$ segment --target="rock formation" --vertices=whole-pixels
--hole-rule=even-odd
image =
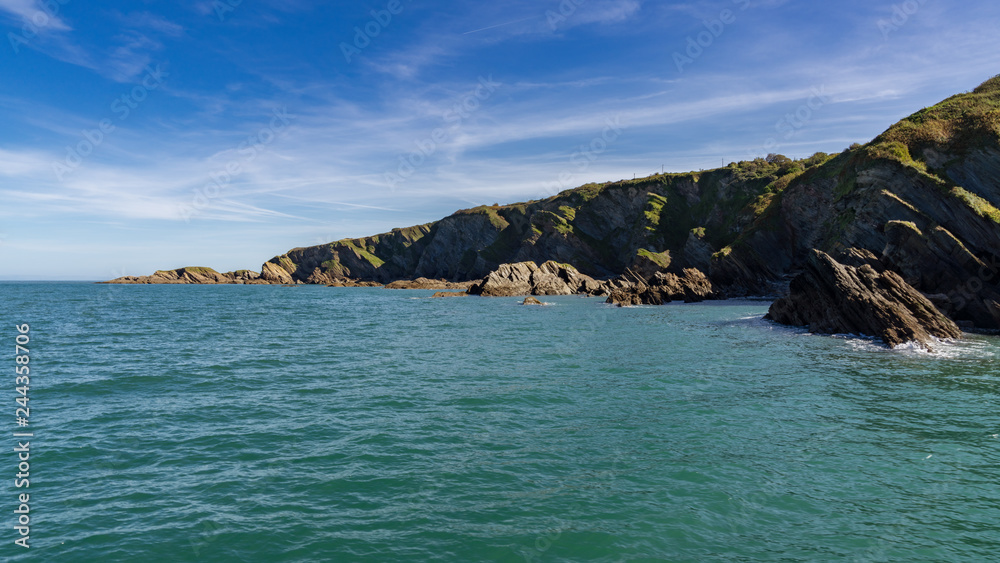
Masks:
[[[630,283],[626,276],[611,283],[610,294],[606,302],[620,306],[651,305],[661,305],[672,301],[699,302],[708,299],[717,299],[721,297],[714,289],[711,282],[704,273],[694,268],[682,269],[680,274],[669,272],[657,272],[647,280],[637,276]]]
[[[259,277],[233,275],[231,283],[345,283],[349,280],[384,283],[422,278],[464,282],[494,277],[477,285],[479,294],[594,293],[631,289],[640,297],[620,295],[619,302],[656,302],[666,297],[691,299],[724,293],[731,296],[784,294],[793,275],[807,267],[813,248],[836,255],[843,249],[855,249],[842,257],[846,266],[890,269],[915,289],[933,297],[947,315],[971,328],[1000,330],[1000,94],[1000,76],[968,93],[957,95],[898,122],[870,143],[854,145],[839,154],[819,153],[797,162],[780,155],[732,163],[720,169],[584,185],[540,200],[462,210],[435,222],[391,231],[387,233],[291,250],[264,263]],[[228,283],[208,274],[156,275],[143,278],[124,278],[122,283]],[[573,273],[536,272],[525,265],[572,264]],[[605,283],[595,280],[624,275],[630,268],[650,290],[640,288],[633,278]],[[685,274],[690,268],[701,272],[711,283],[711,291],[693,274]],[[649,276],[666,270],[678,279],[651,280]]]
[[[915,341],[929,348],[933,338],[961,338],[961,332],[955,324],[936,309],[930,301],[909,285],[898,275],[890,271],[880,273],[868,264],[857,267],[840,264],[824,252],[813,250],[803,272],[791,281],[789,295],[773,303],[766,317],[782,324],[808,327],[811,332],[826,334],[860,334],[879,337],[890,347]]]
[[[522,305],[543,305],[543,303],[536,298],[535,297],[527,296],[529,297],[525,297],[524,302],[523,300]]]
[[[603,289],[603,283],[580,273],[571,266],[549,261],[539,266],[532,262],[524,262],[513,264],[504,264],[488,275],[485,279],[469,288],[469,294],[493,297],[537,295],[568,295],[597,292]]]
[[[806,264],[813,247],[831,253],[851,247],[869,254],[917,290],[932,297],[952,319],[980,329],[1000,329],[1000,83],[998,76],[969,93],[957,95],[900,121],[870,143],[853,146],[839,155],[816,155],[818,164],[807,168],[784,187],[767,196],[766,206],[751,225],[712,258],[711,280],[732,295],[769,293]]]
[[[220,273],[211,268],[203,267],[186,267],[173,270],[160,270],[149,276],[126,276],[102,283],[117,284],[259,284],[282,283],[294,283],[289,276],[285,275],[286,282],[276,282],[263,278],[256,272],[248,270],[239,270],[235,272]]]

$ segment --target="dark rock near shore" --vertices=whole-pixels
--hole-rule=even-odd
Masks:
[[[858,267],[843,265],[821,251],[813,250],[804,271],[791,281],[789,296],[774,302],[765,318],[787,325],[808,327],[811,332],[825,334],[860,334],[879,337],[890,347],[916,341],[925,347],[930,347],[933,338],[961,338],[961,330],[938,310],[933,303],[904,281],[899,275],[889,271],[880,273],[868,264]]]

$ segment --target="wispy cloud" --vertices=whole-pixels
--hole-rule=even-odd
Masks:
[[[35,0],[0,0],[0,10],[20,18],[24,24],[42,31],[70,31],[72,28],[53,12],[43,8],[42,2]]]

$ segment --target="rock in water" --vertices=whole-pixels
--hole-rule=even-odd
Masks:
[[[524,299],[522,305],[543,305],[543,303],[536,298],[534,297],[529,296]]]
[[[962,333],[955,323],[939,312],[929,300],[891,271],[879,273],[870,264],[856,267],[840,264],[825,253],[814,249],[807,262],[805,271],[791,281],[789,296],[774,302],[765,318],[787,325],[808,327],[811,332],[826,334],[846,333],[878,336],[890,347],[914,341],[928,348],[932,337],[945,338],[960,338]]]
[[[571,295],[579,293],[590,293],[600,291],[603,286],[600,282],[581,273],[571,266],[548,260],[539,267],[533,262],[522,262],[514,264],[504,264],[490,274],[480,283],[471,286],[468,290],[470,294],[494,297],[501,297],[535,295]]]
[[[721,298],[714,290],[711,282],[700,270],[689,268],[683,270],[680,275],[670,272],[658,272],[649,279],[644,281],[637,277],[630,283],[625,277],[615,281],[618,287],[613,288],[606,302],[620,306],[651,305],[660,305],[676,300],[681,300],[688,303]]]

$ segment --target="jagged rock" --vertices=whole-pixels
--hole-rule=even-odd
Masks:
[[[534,297],[529,296],[524,299],[522,305],[543,305],[543,303],[536,298]]]
[[[660,305],[676,300],[687,302],[699,302],[708,299],[717,299],[721,297],[714,289],[710,281],[703,272],[693,268],[683,269],[680,275],[670,272],[658,272],[648,281],[637,279],[631,284],[624,278],[615,281],[606,302],[620,306],[649,305]]]
[[[385,285],[385,289],[399,289],[403,290],[416,289],[430,290],[459,289],[466,290],[477,281],[459,282],[451,282],[444,280],[435,280],[421,277],[414,280],[398,280]]]
[[[267,262],[262,265],[262,271],[260,277],[264,280],[273,283],[285,284],[294,283],[294,280],[288,272],[277,264],[271,262]]]
[[[435,292],[431,297],[434,298],[438,298],[461,297],[465,297],[469,295],[466,291],[454,291],[450,292],[446,291]]]
[[[890,271],[879,273],[869,265],[856,267],[840,264],[824,252],[813,250],[805,270],[791,282],[789,296],[773,302],[766,317],[779,323],[794,326],[807,326],[811,332],[825,334],[849,333],[880,337],[890,347],[914,341],[928,348],[933,336],[940,338],[960,338],[962,333],[954,323],[937,310],[931,302],[908,284],[898,275]]]
[[[469,294],[496,297],[534,295],[569,295],[601,290],[601,284],[588,276],[583,275],[571,266],[549,261],[538,266],[533,262],[524,262],[513,264],[503,264],[479,283],[473,285],[468,289]]]

